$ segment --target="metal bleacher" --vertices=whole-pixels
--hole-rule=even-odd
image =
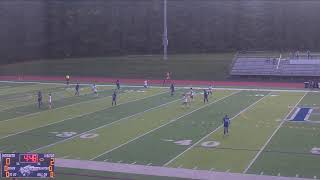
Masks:
[[[270,54],[263,52],[259,53],[255,52],[256,53],[251,53],[245,52],[247,53],[237,53],[233,61],[232,66],[230,73],[233,76],[277,76],[282,77],[280,76],[287,77],[320,77],[320,54],[311,54],[308,58],[307,54],[299,54],[299,57],[293,55],[285,57],[278,55],[274,54]]]

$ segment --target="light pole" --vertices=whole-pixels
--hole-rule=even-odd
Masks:
[[[167,27],[167,0],[164,0],[164,23],[163,27],[164,25],[163,38],[163,60],[167,60],[168,56],[167,58],[167,50],[168,42]]]

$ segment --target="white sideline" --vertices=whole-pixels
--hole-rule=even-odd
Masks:
[[[115,148],[109,150],[102,153],[98,155],[93,158],[89,159],[92,160],[93,160],[99,157],[109,153],[110,152],[119,148],[125,145],[142,137],[161,128],[178,120],[193,113],[210,105],[220,101],[235,94],[239,93],[242,91],[239,91],[232,93],[228,95],[218,99],[210,103],[200,107],[188,113],[178,117],[160,126],[145,133],[132,139],[128,141],[127,142],[115,147]]]
[[[216,129],[205,136],[191,146],[181,153],[163,165],[163,166],[167,166],[182,155],[197,145],[205,139],[214,133],[218,130],[224,126],[222,125],[220,125],[220,126],[216,128]],[[258,103],[264,99],[271,94],[271,92],[269,93],[262,98],[261,98],[241,111],[229,120],[231,120],[235,118],[244,112],[251,108]]]
[[[135,116],[142,114],[155,109],[162,107],[175,102],[179,101],[181,99],[176,99],[178,100],[171,101],[167,103],[151,108],[145,110],[134,114],[117,120],[107,124],[100,126],[96,128],[92,129],[89,130],[76,135],[69,138],[63,139],[65,140],[58,141],[54,143],[35,149],[29,152],[33,152],[56,145],[75,138],[88,133],[102,128],[107,127],[111,125],[119,122],[123,120],[128,119]]]
[[[256,160],[269,143],[273,137],[281,127],[286,121],[286,120],[293,111],[299,104],[302,100],[308,93],[305,93],[295,105],[285,117],[282,121],[278,126],[277,128],[269,138],[260,150],[252,160],[247,167],[243,172],[243,173],[247,173],[247,172],[251,167]]]
[[[292,89],[279,89],[273,88],[275,89],[267,88],[236,88],[222,87],[220,88],[214,88],[212,89],[221,90],[230,90],[249,91],[258,91],[285,92],[320,92],[320,90],[312,90]],[[65,83],[60,83],[46,82],[28,81],[0,81],[0,83],[33,83],[44,84],[48,84],[65,85]],[[206,87],[207,86],[196,86],[188,85],[190,86],[185,85],[187,86],[177,86],[177,88],[184,88],[188,89],[192,86],[195,89],[202,89]],[[143,87],[143,85],[122,85],[122,87]],[[156,86],[148,86],[151,88],[163,88],[167,89],[170,87]],[[101,84],[96,86],[115,87],[115,85]],[[90,86],[93,84],[83,83],[79,85],[86,85]],[[72,85],[76,85],[74,84],[69,84]]]
[[[172,177],[189,179],[206,180],[307,180],[307,179],[292,177],[280,177],[274,176],[256,175],[235,173],[217,172],[205,170],[195,170],[180,168],[172,168],[155,166],[151,166],[131,164],[116,163],[104,162],[81,160],[61,159],[57,158],[55,164],[57,167],[72,168],[88,170],[104,171],[121,173],[136,174],[146,175],[153,176]]]
[[[103,111],[101,110],[96,110],[98,111],[88,112],[90,113],[85,113],[80,115],[65,119],[55,122],[49,123],[50,124],[45,124],[45,125],[34,128],[29,129],[12,134],[10,134],[6,136],[1,137],[0,135],[0,140],[13,136],[19,134],[37,129],[48,126],[62,122],[72,119],[81,117],[87,115],[92,114],[99,111]],[[127,102],[119,104],[118,105],[118,106],[123,104],[127,104],[128,103],[137,101],[152,97],[162,94],[166,93],[168,92],[162,92],[160,93],[159,93],[149,96],[142,98],[137,99]],[[113,107],[108,107],[104,109],[102,110],[104,110],[112,108]],[[86,102],[88,102],[87,100]],[[21,117],[23,117],[22,115]],[[1,124],[1,120],[0,122]]]

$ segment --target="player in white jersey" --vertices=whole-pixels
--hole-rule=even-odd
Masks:
[[[208,92],[208,94],[212,95],[213,87],[213,85],[209,85]]]
[[[144,82],[144,88],[148,88],[148,81],[146,79]]]
[[[190,88],[190,96],[192,102],[194,99],[194,92],[192,88]]]
[[[183,94],[182,102],[183,100],[182,105],[184,106],[188,106],[188,96],[185,94]]]
[[[98,95],[97,91],[97,87],[96,84],[93,84],[92,86],[92,90],[95,95]]]
[[[52,96],[50,92],[48,96],[48,101],[49,109],[53,108],[52,107]]]

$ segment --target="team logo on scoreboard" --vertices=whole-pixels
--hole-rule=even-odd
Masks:
[[[34,171],[38,171],[34,169],[36,168],[34,166],[28,165],[29,166],[21,167],[19,171],[23,176],[30,176],[31,172]]]

